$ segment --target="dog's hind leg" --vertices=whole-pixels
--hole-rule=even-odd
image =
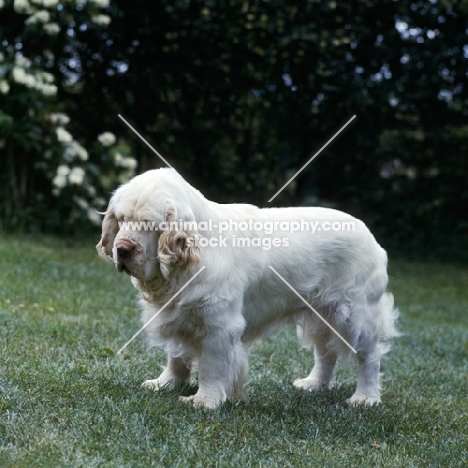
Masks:
[[[298,326],[298,334],[301,340],[307,344],[313,344],[314,348],[314,365],[312,370],[306,378],[302,379],[297,379],[292,384],[296,387],[310,391],[317,390],[321,388],[329,388],[337,358],[336,352],[328,347],[329,342],[331,337],[330,330],[324,330],[319,333],[313,334],[308,334],[304,337],[304,333],[308,333],[300,326]]]
[[[362,404],[370,406],[380,403],[380,374],[379,372],[380,368],[381,350],[379,345],[376,341],[375,344],[364,352],[359,350],[357,354],[358,366],[358,381],[356,390],[352,397],[346,401],[352,406],[356,406]]]
[[[388,339],[399,335],[395,327],[395,321],[398,315],[398,310],[394,309],[393,295],[385,291],[388,279],[386,274],[373,275],[366,285],[366,309],[361,311],[362,315],[366,317],[367,331],[359,337],[356,344],[358,365],[358,381],[356,391],[348,401],[350,405],[354,406],[362,404],[371,406],[380,402],[380,362],[382,355],[390,348],[387,344],[379,342],[381,338]]]
[[[248,370],[249,366],[248,361],[248,346],[242,342],[238,347],[238,350],[236,358],[236,365],[237,372],[234,380],[232,394],[228,398],[232,401],[236,402],[244,399],[244,385],[247,378]]]

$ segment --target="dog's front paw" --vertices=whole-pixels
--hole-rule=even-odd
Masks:
[[[163,389],[167,389],[170,390],[175,388],[174,380],[163,380],[159,378],[157,379],[151,380],[147,380],[142,383],[142,387],[150,389],[157,392]]]
[[[349,405],[354,407],[363,405],[364,406],[369,406],[378,405],[381,401],[380,397],[378,396],[369,396],[365,394],[359,393],[361,394],[355,394],[350,398],[346,401]]]
[[[223,402],[218,399],[212,398],[205,396],[201,396],[196,394],[191,396],[185,397],[179,397],[179,400],[188,404],[198,407],[209,409],[215,409]]]
[[[296,379],[293,383],[293,385],[297,388],[309,391],[314,391],[319,390],[325,388],[329,388],[329,385],[325,384],[320,381],[316,379],[313,379],[305,378],[303,379]]]

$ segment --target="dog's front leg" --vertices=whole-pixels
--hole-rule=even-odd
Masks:
[[[246,377],[248,364],[246,351],[238,336],[233,337],[231,333],[219,330],[204,337],[198,367],[199,389],[195,395],[187,397],[181,397],[181,401],[212,409],[217,407],[228,399],[237,399],[242,397],[242,390]]]
[[[157,379],[143,381],[142,386],[157,391],[163,388],[172,389],[184,384],[190,376],[191,359],[187,357],[175,357],[168,353],[168,365]]]

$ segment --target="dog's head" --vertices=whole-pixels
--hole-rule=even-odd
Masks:
[[[190,197],[186,193],[191,187],[171,169],[160,169],[147,172],[134,178],[126,184],[117,189],[110,201],[103,220],[101,241],[96,246],[99,255],[112,261],[119,272],[124,272],[143,281],[150,281],[160,275],[166,280],[172,275],[188,269],[200,261],[199,247],[193,241],[197,235],[195,216],[190,205]]]

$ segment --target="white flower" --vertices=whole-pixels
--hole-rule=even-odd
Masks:
[[[42,2],[44,7],[49,8],[49,7],[53,7],[57,6],[58,2],[58,0],[43,0]]]
[[[60,189],[64,187],[66,187],[65,186],[67,182],[66,176],[59,175],[57,174],[54,178],[52,182],[54,186]],[[57,193],[56,191],[55,193]]]
[[[59,33],[60,29],[59,25],[56,23],[47,23],[49,24],[44,24],[43,28],[47,34],[51,34],[51,35]]]
[[[80,160],[84,161],[88,160],[88,154],[87,150],[76,141],[73,141],[71,145],[74,152],[74,154],[76,154]]]
[[[70,120],[68,116],[66,114],[57,112],[58,113],[53,113],[49,116],[52,123],[60,125],[64,125],[68,124]]]
[[[115,163],[117,166],[132,170],[136,169],[137,165],[137,161],[133,158],[129,157],[125,157],[120,154],[121,153],[116,153],[115,158]]]
[[[35,87],[37,84],[36,80],[34,76],[25,72],[23,68],[15,66],[13,69],[13,80],[19,84],[22,84],[29,87]]]
[[[66,165],[60,165],[57,170],[57,176],[64,177],[66,177],[70,172],[70,168]]]
[[[62,143],[70,143],[73,139],[71,134],[66,130],[62,127],[58,127],[56,130],[58,141]]]
[[[10,87],[7,81],[5,80],[1,80],[0,83],[0,93],[5,94],[7,94],[9,91]]]
[[[32,88],[36,86],[37,83],[34,76],[30,74],[25,74],[24,83],[25,85]]]
[[[26,0],[14,0],[14,10],[18,13],[31,13],[32,11],[31,7],[28,1]]]
[[[110,0],[93,0],[93,2],[97,7],[102,8],[107,8],[109,6],[110,2]]]
[[[53,96],[57,94],[57,86],[50,84],[44,84],[41,86],[41,90],[44,96]]]
[[[54,75],[51,75],[53,74],[47,72],[43,72],[42,75],[42,79],[44,83],[53,83],[54,81]]]
[[[98,25],[103,26],[107,26],[111,21],[111,20],[110,16],[102,14],[99,14],[91,17],[91,21]]]
[[[116,141],[116,138],[114,134],[110,132],[104,132],[98,136],[98,141],[104,146],[109,146],[113,145]]]
[[[29,68],[31,65],[31,61],[27,58],[22,56],[18,56],[14,58],[15,65],[16,65],[23,68]]]
[[[46,23],[50,21],[50,16],[49,12],[45,10],[41,10],[36,12],[27,19],[25,23],[28,24],[42,23]]]
[[[44,0],[31,0],[31,4],[32,3],[36,5],[42,5],[43,1]]]
[[[26,79],[26,74],[23,68],[18,67],[14,67],[13,70],[13,80],[18,83],[20,84],[24,84]]]
[[[71,184],[81,185],[84,179],[85,173],[85,172],[82,168],[78,167],[74,167],[70,172],[69,176],[69,180]]]
[[[137,165],[137,163],[136,159],[130,157],[126,157],[124,163],[126,168],[132,170],[132,171],[136,169]]]

